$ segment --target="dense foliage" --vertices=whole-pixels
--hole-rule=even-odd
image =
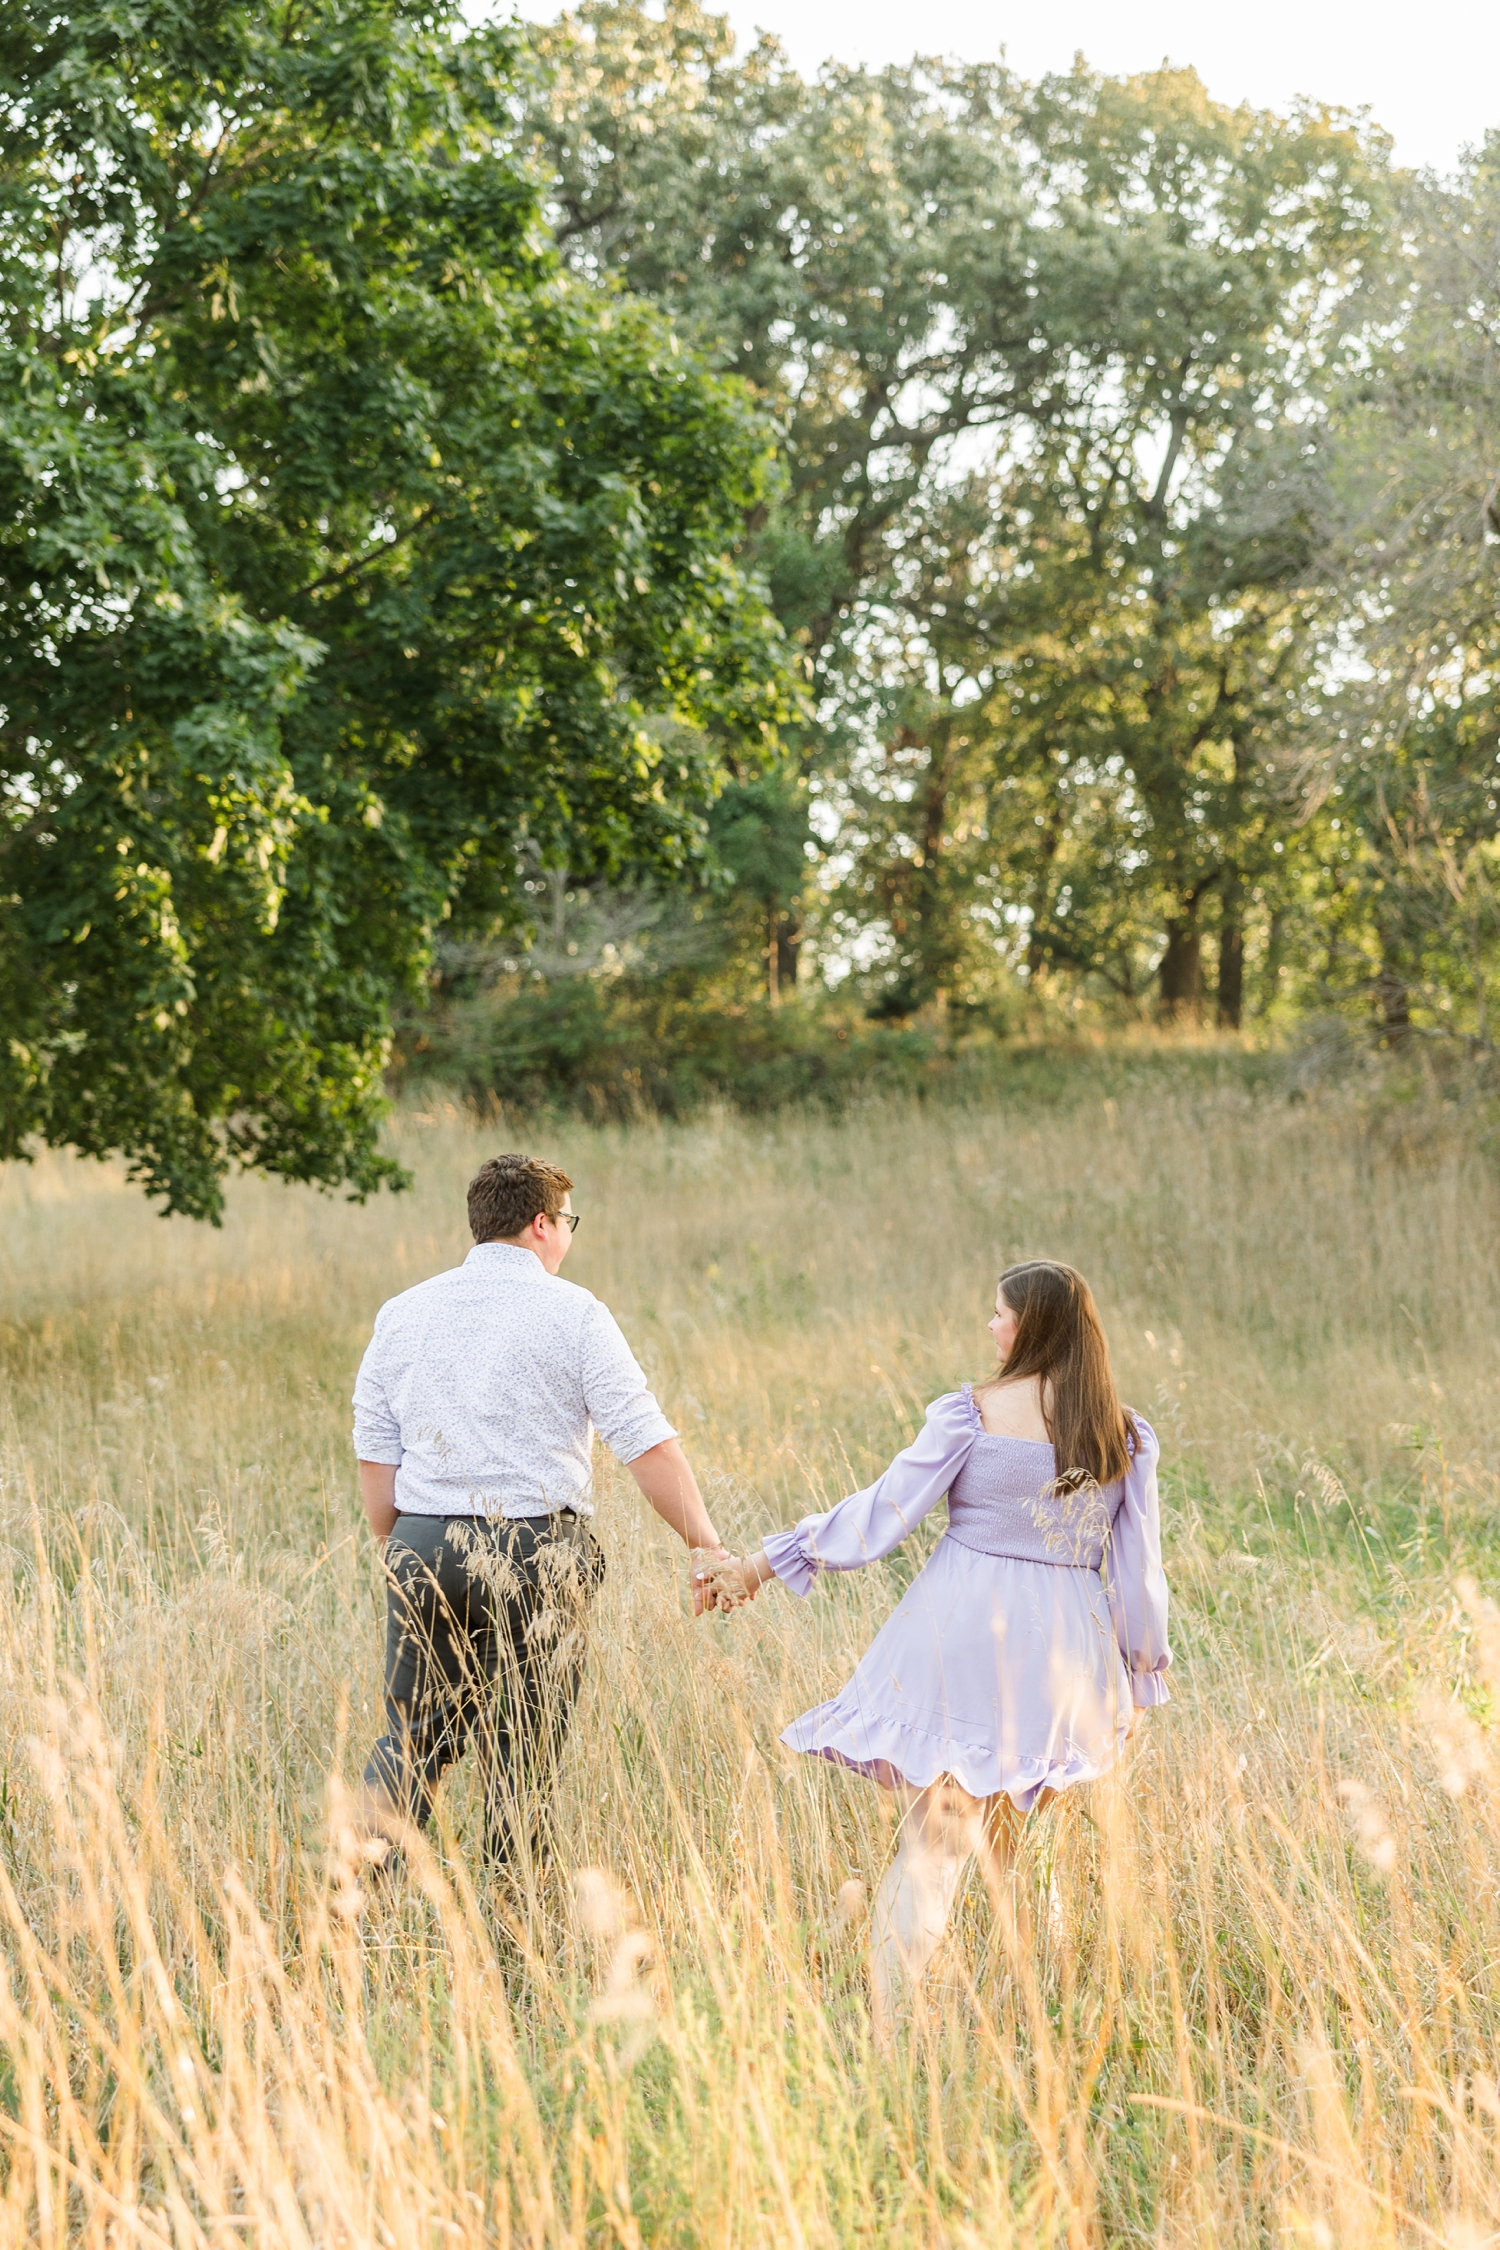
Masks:
[[[1248,1013],[1351,1005],[1394,1033],[1417,1024],[1486,1035],[1495,977],[1495,738],[1488,683],[1496,598],[1496,169],[1492,156],[1443,189],[1395,174],[1380,135],[1329,112],[1276,116],[1213,104],[1190,71],[1112,82],[1082,68],[1031,87],[999,67],[935,64],[799,78],[769,39],[737,59],[725,20],[678,0],[658,20],[629,0],[589,0],[543,33],[526,131],[551,176],[549,211],[569,261],[666,303],[721,364],[746,373],[780,428],[787,482],[754,535],[781,620],[806,652],[818,699],[800,762],[822,866],[783,903],[834,977],[851,968],[878,1009],[994,1008],[1015,984],[1237,1025]]]
[[[776,629],[728,554],[761,487],[766,443],[742,396],[695,365],[654,311],[568,279],[535,225],[531,187],[502,142],[514,59],[503,35],[457,36],[447,8],[392,0],[273,7],[181,0],[181,5],[13,6],[0,33],[0,248],[6,305],[0,343],[0,959],[0,1155],[40,1138],[125,1154],[169,1208],[213,1214],[229,1162],[366,1190],[392,1170],[375,1141],[391,996],[419,978],[435,926],[480,927],[523,910],[527,872],[558,859],[584,877],[678,876],[697,853],[727,745],[755,755],[785,701]]]
[[[679,1106],[703,1089],[757,1101],[925,1070],[964,1038],[1077,1016],[1245,1023],[1339,1010],[1396,1046],[1439,1033],[1489,1051],[1500,993],[1496,639],[1500,600],[1500,141],[1445,183],[1397,173],[1378,131],[1333,112],[1225,110],[1189,72],[1020,80],[1000,66],[931,62],[801,78],[769,38],[737,56],[728,23],[691,1],[596,0],[529,34],[466,27],[444,0],[258,8],[217,0],[45,7],[21,0],[1,26],[0,325],[0,1154],[39,1138],[125,1154],[168,1207],[210,1213],[234,1161],[365,1191],[389,1173],[375,1138],[392,1019],[404,1061],[508,1096]],[[760,1020],[801,983],[798,1025]]]

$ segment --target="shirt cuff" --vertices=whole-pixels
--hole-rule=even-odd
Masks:
[[[1171,1696],[1165,1672],[1133,1673],[1131,1682],[1133,1704],[1139,1708],[1151,1708],[1170,1702]]]
[[[654,1420],[638,1424],[615,1435],[600,1432],[621,1463],[628,1466],[646,1452],[677,1437],[679,1433],[663,1414],[658,1413]]]
[[[377,1464],[399,1467],[404,1459],[404,1449],[399,1438],[387,1438],[361,1432],[356,1425],[352,1442],[357,1459]]]
[[[805,1598],[810,1591],[817,1569],[816,1561],[809,1556],[796,1530],[773,1532],[762,1541],[762,1549],[775,1574],[796,1595]]]

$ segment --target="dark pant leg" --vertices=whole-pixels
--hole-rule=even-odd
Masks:
[[[484,1774],[487,1855],[503,1864],[546,1850],[550,1808],[560,1756],[566,1740],[583,1675],[589,1607],[603,1577],[604,1555],[582,1522],[547,1525],[522,1522],[497,1528],[496,1671],[493,1698],[477,1733]]]
[[[469,1568],[475,1529],[467,1519],[401,1516],[387,1544],[387,1638],[385,1680],[385,1733],[373,1749],[365,1774],[366,1785],[416,1826],[426,1825],[438,1781],[464,1748],[477,1715],[488,1698],[497,1658],[490,1587]]]
[[[486,1808],[486,1852],[505,1862],[543,1841],[544,1813],[582,1677],[588,1606],[603,1576],[603,1554],[582,1523],[407,1517],[400,1518],[387,1547],[388,1601],[385,1734],[375,1747],[364,1775],[368,1786],[419,1827],[427,1821],[436,1784],[478,1728]]]

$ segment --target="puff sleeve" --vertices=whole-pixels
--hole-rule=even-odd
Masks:
[[[828,1511],[803,1518],[794,1528],[768,1536],[763,1543],[765,1555],[776,1575],[799,1596],[806,1596],[819,1569],[853,1570],[888,1555],[947,1492],[972,1447],[980,1425],[965,1392],[942,1395],[928,1406],[925,1427],[913,1444],[899,1453],[876,1483],[849,1496]]]
[[[1162,1562],[1157,1474],[1160,1446],[1150,1426],[1135,1416],[1140,1439],[1125,1476],[1123,1497],[1111,1528],[1106,1557],[1108,1595],[1117,1641],[1131,1680],[1133,1703],[1144,1708],[1171,1700],[1165,1675],[1173,1659],[1167,1642],[1168,1594]]]

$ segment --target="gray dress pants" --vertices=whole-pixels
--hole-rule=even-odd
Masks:
[[[582,1521],[566,1511],[544,1518],[513,1520],[400,1514],[384,1551],[388,1585],[384,1732],[365,1770],[366,1786],[417,1827],[425,1826],[441,1776],[474,1738],[482,1767],[487,1855],[502,1864],[545,1847],[548,1799],[581,1682],[589,1606],[604,1574],[603,1553]]]

